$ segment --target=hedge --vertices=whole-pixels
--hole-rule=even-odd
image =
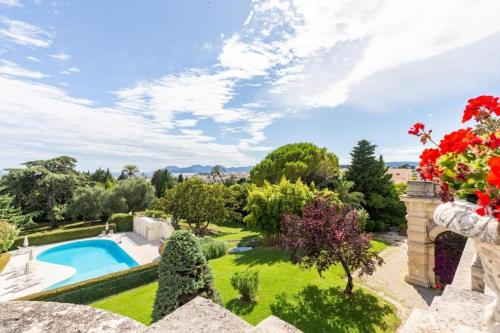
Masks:
[[[100,299],[137,287],[153,282],[158,279],[158,268],[159,262],[154,262],[149,264],[143,265],[126,270],[109,274],[96,278],[58,288],[33,294],[16,299],[19,301],[48,301],[66,303],[83,304],[87,304]]]
[[[35,246],[66,241],[90,237],[98,236],[101,232],[105,230],[105,225],[99,225],[97,226],[87,227],[71,229],[58,229],[26,235],[28,238],[29,244]],[[23,235],[22,237],[18,237],[10,248],[10,250],[14,250],[23,245],[24,237]],[[109,228],[115,230],[116,230],[116,225],[110,223]]]
[[[108,219],[108,223],[112,224],[116,224],[118,233],[119,232],[124,232],[133,231],[133,216],[126,213],[116,213],[111,215]]]

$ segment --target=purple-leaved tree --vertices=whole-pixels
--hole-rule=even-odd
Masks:
[[[293,251],[295,258],[307,268],[316,267],[320,276],[331,266],[340,263],[345,271],[347,278],[347,284],[344,290],[345,295],[352,295],[353,286],[353,273],[357,272],[360,276],[366,274],[371,275],[375,270],[377,265],[383,264],[383,259],[375,253],[370,251],[370,235],[361,231],[358,211],[332,204],[325,198],[319,196],[303,208],[301,216],[293,214],[284,215],[282,219],[282,233],[281,242],[284,247]]]

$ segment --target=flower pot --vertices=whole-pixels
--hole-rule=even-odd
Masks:
[[[495,300],[485,308],[485,324],[488,328],[489,332],[500,333],[500,245],[500,224],[495,217],[487,216],[480,216],[475,213],[477,205],[461,201],[442,204],[437,207],[434,214],[434,220],[436,224],[454,232],[473,239],[476,251],[480,258],[484,268],[484,275],[485,285],[495,293]]]

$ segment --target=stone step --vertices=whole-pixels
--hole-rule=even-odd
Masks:
[[[442,295],[434,298],[430,308],[428,310],[414,309],[407,321],[400,331],[405,333],[416,332],[437,332],[441,333],[456,332],[466,333],[473,332],[485,332],[486,329],[483,323],[483,315],[485,306],[493,300],[490,296],[468,290],[455,288],[448,285]]]
[[[434,312],[429,312],[431,311],[416,308],[412,312],[403,326],[400,328],[399,333],[484,333],[485,331],[475,329],[475,328],[467,326],[441,318]]]

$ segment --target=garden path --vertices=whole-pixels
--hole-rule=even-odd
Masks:
[[[388,242],[390,246],[380,253],[385,263],[375,271],[374,275],[359,278],[361,283],[365,286],[374,291],[380,296],[385,298],[398,306],[399,315],[403,322],[409,315],[414,308],[428,309],[434,297],[440,294],[435,290],[413,285],[406,282],[404,279],[407,272],[407,238],[395,232],[375,233],[374,238]]]

